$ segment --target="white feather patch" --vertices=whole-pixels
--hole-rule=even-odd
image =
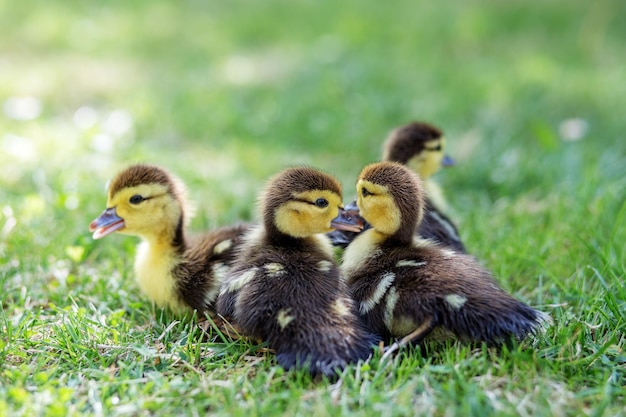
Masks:
[[[212,304],[215,300],[220,291],[220,285],[224,280],[230,268],[223,263],[217,263],[212,267],[212,271],[214,280],[214,284],[204,296],[204,300],[206,304]]]
[[[411,260],[405,259],[407,260],[401,260],[396,263],[396,267],[418,267],[423,266],[427,264],[427,262],[423,261],[419,261]]]
[[[392,284],[396,277],[394,273],[388,272],[390,273],[383,274],[377,286],[375,291],[370,298],[361,302],[359,310],[362,315],[372,310],[381,300],[389,288]]]
[[[281,309],[278,313],[276,319],[282,331],[285,327],[295,319],[295,317],[290,315],[289,316],[290,309]]]
[[[226,239],[216,244],[213,249],[213,253],[217,255],[218,255],[229,249],[232,245],[232,240],[230,239]]]
[[[257,275],[258,268],[254,267],[249,269],[245,271],[232,281],[230,283],[228,287],[228,292],[232,292],[236,291],[240,289],[253,279]]]
[[[332,311],[336,314],[340,316],[346,316],[350,314],[350,309],[342,299],[337,299],[331,304]]]
[[[322,272],[326,272],[330,271],[333,265],[333,263],[329,261],[325,260],[322,260],[317,263],[318,270]]]
[[[444,258],[446,259],[450,259],[456,256],[456,252],[446,249],[441,249],[441,252]]]
[[[393,329],[394,319],[394,313],[395,307],[399,298],[395,287],[392,287],[389,291],[386,300],[386,304],[384,313],[383,320],[385,324],[388,329]]]
[[[282,264],[274,262],[275,263],[270,263],[266,264],[263,266],[267,273],[273,275],[281,275],[286,272],[284,267]]]
[[[445,297],[445,301],[453,308],[458,310],[459,309],[463,307],[467,300],[468,299],[464,296],[456,294],[450,294]]]

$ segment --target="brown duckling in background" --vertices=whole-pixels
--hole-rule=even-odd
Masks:
[[[442,166],[449,166],[453,164],[453,160],[444,153],[446,139],[436,126],[420,122],[413,122],[396,129],[391,132],[385,141],[383,147],[383,160],[399,162],[409,167],[419,175],[423,182],[426,189],[423,219],[416,232],[422,238],[430,239],[458,252],[466,252],[456,227],[452,221],[444,214],[447,206],[441,190],[437,184],[431,180],[432,175],[438,172]],[[355,237],[356,233],[341,231],[334,231],[329,234],[333,245],[345,248]],[[346,211],[351,214],[357,211],[356,204],[352,203],[346,206]],[[363,230],[367,230],[370,226],[366,223]]]
[[[405,166],[394,162],[381,162],[366,166],[358,177],[357,188],[359,214],[373,226],[357,236],[344,252],[342,269],[359,310],[370,330],[388,340],[392,338],[405,338],[401,344],[420,341],[434,329],[439,329],[462,340],[499,345],[514,338],[521,339],[537,330],[549,317],[511,296],[497,285],[490,273],[472,256],[456,252],[415,236],[413,232],[423,217],[424,207],[424,194],[422,184],[417,175]]]
[[[234,258],[234,251],[248,227],[243,225],[218,229],[201,235],[188,237],[185,231],[189,218],[186,191],[183,183],[162,168],[153,165],[139,164],[124,169],[111,182],[108,190],[107,209],[88,226],[96,240],[115,232],[138,236],[144,240],[138,248],[135,261],[136,279],[141,289],[150,300],[159,307],[168,308],[177,313],[197,310],[199,314],[208,313],[214,315],[214,305],[222,280]]]
[[[342,207],[341,187],[336,179],[315,169],[302,167],[287,169],[270,179],[259,200],[262,223],[247,235],[235,262],[223,284],[217,303],[217,312],[236,326],[246,336],[264,341],[276,351],[278,363],[287,369],[295,367],[308,369],[312,374],[332,377],[349,363],[368,358],[376,339],[365,330],[357,315],[347,287],[333,258],[332,245],[324,234],[335,228],[355,229],[355,225],[339,224]]]

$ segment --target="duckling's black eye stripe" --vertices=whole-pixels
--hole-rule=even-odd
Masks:
[[[316,205],[316,202],[312,202],[307,200],[294,198],[293,200],[295,201],[304,203],[312,205]]]
[[[143,202],[154,198],[159,197],[166,194],[157,194],[159,195],[155,195],[146,197],[140,196],[141,198],[141,200],[137,200],[136,202],[130,201],[132,205],[133,204],[139,204]],[[133,197],[135,197],[134,195]],[[132,200],[132,197],[131,198]]]

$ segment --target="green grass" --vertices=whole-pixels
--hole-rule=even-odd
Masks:
[[[422,2],[297,1],[159,2],[141,0],[101,2],[1,2],[0,71],[0,245],[0,415],[49,416],[209,415],[518,415],[626,415],[626,244],[626,143],[624,119],[626,104],[624,2],[486,0]],[[201,230],[254,218],[255,198],[267,177],[289,164],[310,164],[337,175],[344,184],[346,201],[352,197],[355,178],[362,165],[378,159],[382,140],[391,128],[415,119],[431,121],[445,129],[457,167],[438,174],[470,252],[491,268],[504,288],[554,317],[554,325],[539,337],[499,351],[455,343],[427,345],[423,352],[411,348],[382,364],[378,352],[368,363],[349,367],[337,382],[317,381],[300,372],[284,372],[260,346],[204,337],[192,318],[180,319],[152,308],[140,295],[131,271],[136,239],[116,235],[94,243],[86,227],[105,205],[104,183],[121,167],[135,161],[153,162],[173,170],[187,183],[199,210],[191,228]],[[36,96],[42,107],[33,120],[11,118],[10,97]],[[589,128],[580,140],[565,140],[559,130],[564,120],[582,118]]]

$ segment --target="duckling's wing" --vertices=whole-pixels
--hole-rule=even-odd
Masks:
[[[244,235],[249,228],[246,224],[220,228],[201,235],[193,236],[190,240],[189,247],[182,257],[186,260],[180,263],[173,272],[177,277],[177,292],[187,305],[201,313],[206,311],[214,314],[214,305],[221,285],[234,260],[236,253]]]
[[[353,302],[334,262],[321,258],[314,253],[266,253],[252,261],[252,265],[232,271],[224,285],[218,299],[217,307],[220,314],[234,317],[234,321],[246,335],[264,340],[277,352],[277,361],[285,368],[304,367],[314,374],[321,374],[332,377],[347,364],[369,357],[377,338],[366,332],[355,313]]]
[[[439,249],[439,254],[444,256],[428,268],[426,264],[421,271],[417,271],[416,280],[420,284],[415,290],[413,303],[421,303],[433,311],[438,325],[464,340],[483,342],[496,345],[507,342],[513,338],[520,340],[538,330],[546,319],[545,315],[513,297],[499,286],[488,271],[484,268],[471,256]]]
[[[437,209],[427,197],[423,218],[417,229],[417,235],[423,238],[428,239],[450,248],[458,252],[466,253],[466,250],[462,242],[457,228],[450,218]]]

